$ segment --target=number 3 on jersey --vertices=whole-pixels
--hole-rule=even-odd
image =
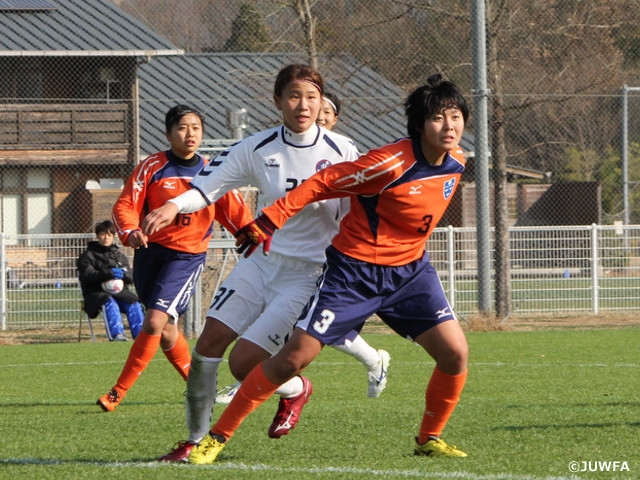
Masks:
[[[423,223],[422,227],[418,228],[417,231],[421,233],[426,234],[428,233],[432,223],[433,217],[432,215],[426,215],[422,217]]]
[[[316,321],[313,326],[314,330],[321,334],[324,334],[335,319],[335,315],[331,310],[326,309],[321,312],[322,318],[320,321]]]

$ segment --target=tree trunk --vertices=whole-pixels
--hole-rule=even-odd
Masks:
[[[310,65],[317,70],[318,68],[318,56],[315,38],[315,26],[316,20],[311,14],[309,2],[308,0],[293,0],[292,7],[296,10],[305,38],[305,46],[309,60]]]
[[[489,89],[491,90],[490,136],[492,170],[494,190],[494,219],[495,231],[494,239],[495,299],[495,306],[497,319],[505,319],[511,312],[510,258],[508,204],[507,159],[504,124],[505,118],[505,111],[501,79],[498,66],[498,49],[495,35],[489,34],[487,38],[487,49],[489,53],[488,70]],[[497,30],[500,16],[494,17],[495,23],[490,27],[490,32]],[[499,8],[495,13],[501,13]]]
[[[504,108],[502,96],[497,81],[493,86],[497,91],[493,92],[492,101],[493,111],[491,119],[491,144],[493,171],[494,197],[495,245],[495,282],[496,314],[499,319],[505,319],[511,312],[510,258],[509,237],[507,173],[506,151],[504,137]]]

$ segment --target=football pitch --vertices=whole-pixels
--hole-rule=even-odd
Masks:
[[[246,420],[213,466],[162,464],[154,460],[186,436],[183,402],[184,383],[160,351],[115,413],[103,413],[94,402],[114,384],[132,343],[82,343],[0,346],[0,478],[5,479],[280,479],[387,479],[436,478],[469,480],[640,479],[640,328],[617,329],[481,332],[469,332],[470,362],[468,381],[460,402],[442,437],[468,453],[468,458],[429,458],[413,456],[412,443],[423,412],[425,386],[434,364],[421,349],[396,335],[364,334],[371,345],[389,350],[391,357],[388,386],[379,399],[366,398],[367,382],[364,368],[352,358],[327,347],[305,373],[314,383],[314,392],[295,431],[277,441],[267,438],[267,429],[276,410],[277,399],[271,399]],[[232,382],[226,364],[221,369],[220,387]],[[215,419],[223,409],[222,405],[214,410]]]

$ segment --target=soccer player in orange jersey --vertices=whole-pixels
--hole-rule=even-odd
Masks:
[[[193,213],[179,215],[170,226],[150,236],[143,234],[140,225],[148,212],[190,188],[188,183],[206,164],[205,159],[196,153],[202,141],[204,124],[203,117],[197,110],[185,105],[178,105],[167,112],[165,120],[166,136],[172,148],[150,156],[138,165],[127,181],[112,211],[113,220],[122,243],[135,249],[133,268],[133,278],[137,293],[146,311],[141,331],[133,344],[121,374],[112,389],[98,399],[97,403],[103,410],[111,412],[116,408],[151,360],[159,347],[183,378],[187,378],[191,360],[191,354],[187,341],[178,329],[178,319],[186,310],[198,278],[203,269],[209,242],[213,229],[214,218],[233,233],[244,224],[251,220],[250,210],[236,190],[231,191],[207,208]]]
[[[194,349],[185,398],[185,408],[189,437],[176,443],[170,452],[157,459],[164,462],[187,462],[191,452],[209,432],[216,393],[218,372],[227,348],[233,344],[229,356],[229,368],[236,379],[242,381],[251,369],[277,352],[286,342],[301,311],[314,291],[325,260],[325,250],[338,230],[348,202],[333,199],[313,203],[274,235],[269,256],[259,255],[241,259],[213,296],[202,332]],[[171,224],[177,213],[195,212],[218,199],[227,190],[249,184],[259,190],[258,203],[260,207],[270,204],[320,170],[332,164],[357,160],[359,154],[351,139],[315,125],[325,84],[320,73],[309,65],[291,64],[281,69],[275,79],[273,93],[274,104],[281,113],[282,124],[253,134],[232,146],[210,162],[191,182],[193,188],[150,213],[143,223],[143,231],[153,234]],[[312,383],[304,376],[294,376],[274,392],[280,397],[276,414],[268,430],[269,437],[276,439],[288,434],[296,426],[298,413],[312,393]],[[345,351],[363,363],[367,368],[368,395],[377,396],[384,386],[388,364],[377,351],[362,341],[343,338],[352,344]],[[359,347],[367,346],[369,356]]]
[[[459,183],[465,165],[459,145],[469,113],[466,101],[455,84],[435,74],[425,84],[410,94],[405,103],[408,137],[371,151],[354,162],[336,164],[321,170],[271,205],[264,208],[255,221],[242,228],[237,235],[239,251],[250,255],[261,243],[266,254],[271,235],[308,203],[324,199],[349,196],[351,207],[326,253],[327,260],[316,291],[301,315],[290,339],[277,354],[256,367],[248,374],[234,398],[209,433],[191,453],[189,462],[202,464],[212,463],[245,418],[268,398],[284,382],[303,371],[320,352],[324,345],[332,345],[353,329],[358,329],[374,313],[399,334],[421,346],[437,362],[425,392],[426,403],[414,448],[416,455],[463,457],[467,454],[443,441],[440,435],[459,400],[467,375],[468,349],[464,333],[457,321],[424,245],[444,213]]]

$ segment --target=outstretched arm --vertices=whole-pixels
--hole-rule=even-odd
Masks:
[[[239,254],[245,251],[245,257],[249,256],[260,244],[264,243],[264,253],[268,253],[271,237],[276,229],[282,227],[287,220],[304,208],[307,204],[317,201],[354,195],[368,195],[378,193],[383,186],[388,184],[395,179],[401,170],[402,160],[397,158],[371,151],[354,162],[344,162],[333,165],[319,171],[282,197],[263,209],[261,213],[255,220],[239,230],[236,235]]]
[[[208,204],[206,200],[197,189],[191,189],[172,199],[168,200],[165,204],[146,215],[141,225],[142,232],[146,235],[149,236],[170,224],[175,218],[178,213],[190,213],[206,207]]]

